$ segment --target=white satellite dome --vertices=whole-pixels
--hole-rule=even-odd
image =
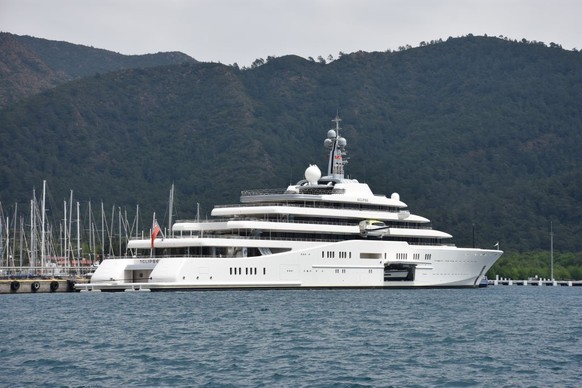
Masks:
[[[391,198],[391,199],[396,201],[400,201],[400,198],[399,194],[395,192],[396,193],[392,193]]]
[[[343,137],[339,137],[338,140],[338,145],[341,147],[345,147],[347,144],[347,140]]]
[[[327,137],[331,139],[335,138],[336,137],[336,133],[335,130],[331,129],[330,129],[327,134]]]
[[[317,165],[310,165],[305,171],[305,178],[311,185],[315,185],[321,177],[321,172]]]

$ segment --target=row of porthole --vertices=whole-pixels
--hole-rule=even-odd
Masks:
[[[242,267],[230,267],[230,275],[242,275]],[[245,270],[245,275],[257,275],[257,268],[246,267]],[[263,268],[263,275],[266,275],[266,268]]]
[[[396,259],[399,260],[406,260],[408,254],[406,253],[397,253],[396,255]],[[413,260],[420,260],[420,254],[418,253],[414,253],[413,256]],[[432,255],[433,254],[425,254],[424,258],[426,259],[424,260],[430,260]]]
[[[322,258],[335,258],[335,251],[322,251]],[[352,257],[352,253],[351,252],[340,251],[338,254],[339,258],[350,258]]]

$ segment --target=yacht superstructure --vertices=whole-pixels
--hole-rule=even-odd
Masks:
[[[212,221],[177,221],[172,227],[172,237],[130,240],[127,247],[132,257],[104,260],[87,284],[78,284],[79,289],[104,291],[245,288],[334,288],[338,287],[371,288],[402,287],[477,287],[482,277],[501,255],[502,251],[458,247],[445,243],[452,235],[431,228],[428,218],[411,213],[396,192],[390,196],[375,195],[367,185],[344,177],[347,140],[341,136],[340,119],[336,116],[334,128],[328,131],[324,144],[329,156],[326,176],[314,164],[305,170],[305,179],[284,189],[246,190],[241,193],[240,204],[215,206]]]

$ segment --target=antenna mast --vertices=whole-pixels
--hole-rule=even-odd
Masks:
[[[338,115],[331,121],[336,123],[335,128],[328,131],[327,138],[324,142],[325,147],[329,150],[328,176],[338,179],[344,179],[344,165],[347,164],[347,158],[344,158],[347,154],[345,150],[347,143],[346,139],[340,136],[340,129],[339,123],[341,120]]]

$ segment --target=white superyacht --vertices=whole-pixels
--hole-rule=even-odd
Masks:
[[[452,235],[431,228],[429,219],[411,213],[396,192],[389,197],[374,194],[366,184],[343,176],[346,163],[346,139],[340,135],[340,119],[335,117],[335,128],[328,131],[324,144],[329,154],[327,175],[323,176],[315,164],[305,170],[305,179],[284,189],[249,190],[241,192],[240,204],[215,206],[212,212],[213,220],[177,221],[168,236],[163,237],[153,234],[151,239],[137,239],[128,241],[129,257],[104,260],[93,274],[90,283],[76,285],[82,290],[119,291],[143,290],[147,291],[264,288],[354,288],[425,287],[478,287],[481,280],[503,251],[471,248],[460,248],[446,242]]]

